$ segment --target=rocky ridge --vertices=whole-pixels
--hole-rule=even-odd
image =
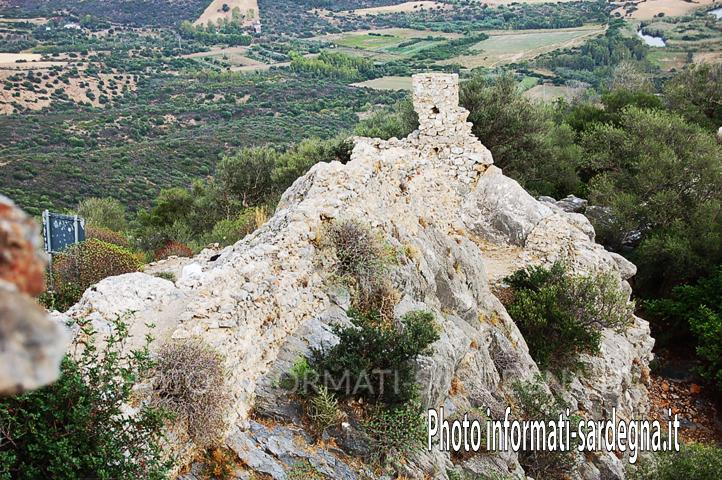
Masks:
[[[503,278],[522,266],[565,260],[575,272],[611,271],[629,293],[628,279],[636,273],[634,265],[594,243],[594,229],[585,217],[554,204],[538,202],[493,164],[491,153],[472,134],[467,111],[458,106],[458,76],[443,74],[421,74],[414,76],[413,104],[419,116],[420,128],[405,139],[356,138],[350,163],[318,163],[285,192],[272,218],[256,232],[220,252],[207,251],[189,261],[176,283],[141,273],[108,278],[87,291],[66,316],[91,318],[97,326],[106,327],[114,316],[128,310],[135,311],[134,335],[141,340],[146,321],[154,321],[158,340],[200,336],[226,356],[233,399],[226,442],[247,467],[238,477],[247,478],[253,470],[283,480],[294,463],[305,460],[332,478],[374,478],[373,473],[353,456],[364,454],[364,441],[351,430],[337,432],[334,447],[317,445],[300,427],[300,411],[274,381],[311,347],[334,342],[329,325],[347,322],[348,291],[332,282],[316,244],[324,222],[334,219],[357,219],[370,225],[405,257],[391,272],[391,283],[402,294],[395,315],[421,309],[433,312],[443,331],[432,355],[418,360],[418,379],[425,408],[443,406],[450,412],[489,407],[496,416],[507,405],[513,381],[536,378],[538,372],[522,336],[493,291]],[[622,418],[640,417],[648,408],[646,383],[653,342],[646,321],[635,317],[625,332],[604,331],[600,356],[585,357],[586,374],[549,387],[561,392],[573,407],[595,418],[605,418],[614,406]],[[408,478],[447,478],[447,469],[458,466],[470,473],[498,472],[525,475],[515,453],[485,454],[454,462],[447,454],[423,451],[404,465]],[[584,457],[578,478],[624,478],[623,461],[610,453]],[[180,437],[175,448],[181,458],[190,459],[192,446]]]

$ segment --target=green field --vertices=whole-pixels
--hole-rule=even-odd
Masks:
[[[383,61],[394,59],[411,57],[421,51],[447,40],[460,37],[462,35],[439,32],[398,28],[369,31],[360,31],[316,37],[313,39],[335,43],[338,49],[349,54],[370,57]],[[413,39],[417,41],[408,42]]]
[[[336,41],[336,44],[347,47],[374,50],[378,50],[394,46],[402,42],[406,39],[393,35],[383,35],[355,34],[342,37]]]
[[[517,31],[490,31],[490,38],[479,43],[472,48],[479,53],[470,55],[462,55],[439,63],[446,64],[452,64],[456,63],[468,68],[473,68],[482,66],[489,67],[517,62],[530,59],[542,54],[558,49],[578,46],[593,37],[600,34],[604,31],[604,27],[600,25],[586,25],[582,27],[566,29]]]
[[[378,90],[411,90],[412,83],[410,77],[391,76],[388,76],[353,84],[353,86],[366,87]]]

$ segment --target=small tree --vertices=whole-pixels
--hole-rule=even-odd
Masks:
[[[126,231],[128,227],[126,216],[125,208],[118,200],[111,198],[97,198],[93,197],[82,201],[78,204],[77,211],[78,215],[83,218],[91,225],[106,228],[118,232]]]

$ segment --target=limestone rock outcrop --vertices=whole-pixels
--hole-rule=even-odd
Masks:
[[[40,247],[41,241],[37,224],[8,199],[0,194],[0,395],[11,394],[40,387],[53,381],[58,377],[60,362],[64,354],[68,339],[63,327],[49,319],[45,311],[30,296],[44,292],[46,259]]]
[[[533,379],[539,372],[519,331],[494,292],[508,274],[527,265],[566,260],[575,272],[610,271],[626,289],[635,266],[594,243],[594,230],[584,216],[539,202],[493,165],[491,154],[472,134],[466,111],[458,105],[457,75],[423,74],[414,76],[414,103],[421,127],[405,139],[357,138],[349,163],[318,163],[285,192],[272,218],[256,232],[211,257],[201,254],[175,284],[140,273],[105,279],[85,295],[69,316],[94,315],[99,322],[126,306],[135,309],[139,318],[160,320],[170,337],[181,338],[199,335],[226,355],[233,398],[228,445],[249,465],[276,479],[286,478],[285,468],[296,460],[308,460],[340,478],[361,478],[360,467],[342,454],[364,450],[363,439],[337,437],[338,448],[322,449],[311,446],[305,434],[261,425],[256,418],[268,418],[284,426],[298,422],[301,413],[275,381],[312,347],[335,341],[330,325],[347,322],[348,293],[330,283],[328,274],[319,265],[316,239],[324,222],[333,219],[358,219],[371,225],[395,250],[407,252],[389,276],[401,296],[395,315],[419,308],[433,313],[442,330],[433,354],[418,361],[418,379],[424,404],[458,412],[489,406],[496,415],[504,409],[516,380]],[[595,418],[603,418],[612,406],[622,418],[638,417],[647,410],[647,395],[644,383],[653,344],[647,322],[635,317],[625,332],[604,331],[601,356],[585,357],[586,373],[554,386],[573,405]],[[447,469],[455,466],[472,472],[525,474],[515,453],[483,454],[459,462],[440,452],[421,452],[405,464],[407,478],[447,478]],[[579,478],[623,477],[622,461],[612,455],[585,456]]]

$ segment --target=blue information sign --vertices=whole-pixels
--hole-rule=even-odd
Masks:
[[[59,253],[71,245],[85,240],[85,220],[77,216],[52,213],[47,210],[43,212],[43,230],[45,242],[45,250],[50,253]]]

